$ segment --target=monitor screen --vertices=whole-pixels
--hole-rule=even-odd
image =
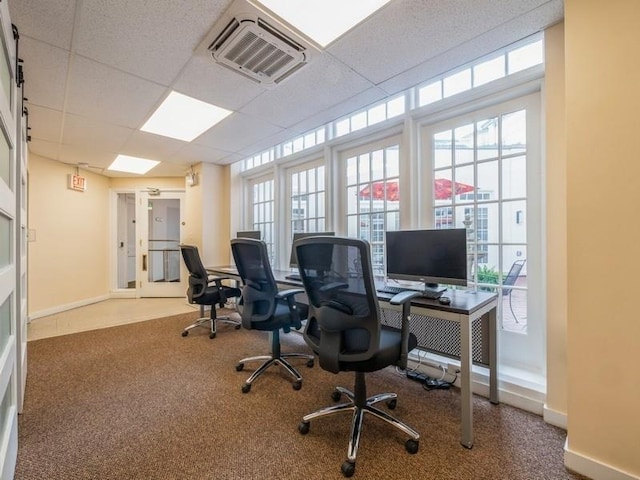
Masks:
[[[467,247],[466,243],[467,233],[463,227],[456,229],[433,229],[402,231],[386,231],[386,251],[387,277],[393,279],[417,281],[423,282],[431,287],[438,284],[445,284],[467,286]]]
[[[300,238],[308,237],[313,236],[335,236],[335,232],[297,232],[293,234],[291,251],[290,258],[290,268],[297,268],[298,266],[297,262],[297,258],[295,250],[293,247],[293,242]]]
[[[254,230],[252,231],[238,231],[237,234],[237,238],[248,238],[260,240],[261,238],[261,232],[258,230]]]

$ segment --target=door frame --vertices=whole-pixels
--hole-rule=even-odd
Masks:
[[[180,195],[180,243],[184,237],[185,189],[174,188],[159,189],[160,195],[149,196],[150,190],[159,190],[140,187],[141,188],[116,188],[110,190],[110,234],[109,238],[110,244],[110,290],[111,298],[141,298],[146,294],[141,286],[143,244],[149,233],[139,231],[143,226],[140,221],[141,215],[146,214],[147,209],[141,207],[150,198],[162,198],[163,194]],[[118,249],[119,245],[118,238],[118,225],[120,220],[118,216],[118,194],[134,194],[136,209],[135,213],[136,225],[136,236],[135,243],[136,249],[135,274],[135,288],[118,288]],[[175,282],[175,296],[183,296],[186,289],[186,278],[184,274],[184,269],[181,262],[180,269],[180,282]],[[159,295],[146,295],[150,297]]]

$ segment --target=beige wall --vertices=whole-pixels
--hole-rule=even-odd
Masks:
[[[28,280],[29,296],[29,317],[34,318],[106,298],[110,296],[110,253],[109,249],[110,207],[109,189],[137,190],[148,187],[174,189],[185,189],[184,178],[110,178],[90,171],[80,170],[80,174],[87,179],[87,189],[84,193],[67,189],[67,175],[75,172],[75,168],[31,153],[29,160],[29,229],[35,232],[35,241],[29,242]]]
[[[640,160],[637,152],[640,73],[638,50],[640,43],[640,5],[634,0],[565,0],[567,204],[568,299],[568,451],[640,477],[640,461],[638,435],[640,431],[640,376],[637,369],[640,352],[640,322],[636,303],[640,284],[637,255],[640,233],[638,196],[639,188],[633,184],[640,175]]]
[[[567,401],[567,256],[566,181],[565,104],[564,37],[564,23],[549,28],[545,33],[545,78],[544,99],[546,143],[546,232],[546,262],[547,276],[546,280],[547,314],[547,389],[545,418],[552,423],[559,424],[566,427]]]
[[[35,233],[35,240],[28,243],[28,271],[29,315],[61,305],[73,304],[78,301],[105,296],[109,290],[108,238],[109,226],[109,178],[91,172],[81,171],[81,175],[87,178],[87,190],[83,192],[74,191],[67,188],[69,174],[75,173],[75,168],[30,153],[29,160],[29,199],[28,226],[30,231]]]
[[[186,194],[186,222],[184,243],[192,244],[198,246],[204,265],[217,265],[230,263],[230,196],[229,185],[230,167],[208,164],[200,164],[195,167],[198,178],[198,184],[192,187],[187,187]]]

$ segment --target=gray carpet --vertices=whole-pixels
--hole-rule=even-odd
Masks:
[[[257,365],[247,365],[244,372],[235,372],[236,361],[243,357],[268,353],[268,334],[219,325],[217,339],[210,340],[205,329],[197,329],[184,339],[179,333],[196,316],[192,313],[144,322],[30,342],[28,348],[28,375],[24,411],[19,418],[19,448],[15,479],[120,479],[341,479],[340,467],[346,456],[350,415],[340,415],[312,422],[309,434],[301,436],[296,429],[301,416],[329,404],[334,385],[352,387],[353,373],[330,374],[316,366],[310,369],[300,362],[299,369],[304,378],[301,391],[293,391],[290,376],[274,368],[257,380],[249,394],[240,393],[242,383]],[[459,445],[460,397],[458,389],[426,391],[417,383],[404,379],[393,368],[368,375],[368,392],[396,391],[400,394],[394,414],[421,433],[420,450],[415,456],[407,453],[403,445],[406,438],[384,423],[367,416],[356,466],[355,479],[517,479],[582,480],[586,478],[566,471],[563,465],[564,431],[544,423],[540,417],[505,405],[492,405],[483,397],[474,397],[475,448],[468,450]],[[299,334],[283,335],[283,351],[308,351]]]

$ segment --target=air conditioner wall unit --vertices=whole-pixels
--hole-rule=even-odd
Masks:
[[[305,65],[308,60],[308,48],[292,36],[257,14],[233,14],[222,29],[208,47],[208,51],[216,62],[268,88],[274,87]]]

